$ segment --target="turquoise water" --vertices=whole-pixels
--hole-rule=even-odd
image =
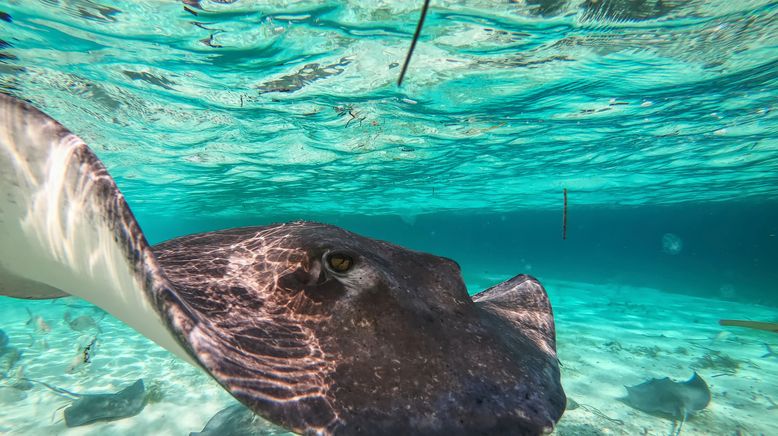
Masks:
[[[535,274],[548,288],[556,314],[563,379],[568,396],[586,407],[570,408],[561,420],[557,434],[668,434],[672,422],[633,410],[617,400],[624,388],[654,377],[688,378],[695,369],[711,384],[712,404],[685,424],[683,434],[778,434],[778,358],[766,355],[765,344],[778,344],[775,334],[718,326],[720,317],[778,322],[778,32],[778,4],[768,1],[434,1],[402,88],[395,84],[422,6],[420,1],[176,1],[0,0],[0,90],[30,101],[86,140],[112,173],[151,243],[194,232],[301,219],[324,221],[369,236],[457,259],[471,294],[521,272]],[[156,381],[166,395],[135,418],[78,429],[66,429],[56,409],[66,401],[41,389],[22,392],[0,390],[0,434],[179,434],[199,430],[212,415],[232,401],[214,382],[97,309],[82,301],[24,302],[0,297],[0,326],[22,355],[1,369],[74,390],[117,390],[136,378]],[[73,356],[95,336],[100,344],[92,364],[68,371]],[[74,331],[63,319],[66,311],[99,319],[100,331]],[[568,191],[566,239],[562,239],[563,189]],[[46,320],[49,333],[35,326],[25,308]]]

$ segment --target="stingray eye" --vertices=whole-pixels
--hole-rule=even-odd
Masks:
[[[332,253],[327,255],[326,263],[333,271],[338,273],[342,273],[346,272],[352,268],[354,261],[352,257],[346,254],[342,253]]]

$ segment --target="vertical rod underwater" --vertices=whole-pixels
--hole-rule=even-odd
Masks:
[[[568,204],[567,197],[567,189],[563,187],[563,225],[562,232],[563,240],[566,240],[567,218],[567,208]]]

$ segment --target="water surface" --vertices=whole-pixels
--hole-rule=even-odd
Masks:
[[[557,435],[668,434],[671,421],[637,412],[618,401],[624,388],[658,376],[685,380],[695,370],[711,384],[712,404],[685,424],[683,434],[778,434],[778,360],[766,351],[778,342],[773,334],[717,326],[720,317],[778,321],[778,42],[778,4],[770,1],[525,0],[521,1],[434,0],[402,88],[395,84],[418,17],[422,1],[188,1],[0,0],[0,90],[30,101],[86,140],[108,167],[152,243],[194,232],[299,219],[329,222],[366,235],[457,259],[471,294],[524,271],[546,283],[556,314],[563,382],[568,395],[581,405],[565,413]],[[21,374],[73,390],[117,390],[141,377],[165,394],[135,418],[67,430],[57,410],[67,402],[41,388],[25,393],[0,390],[0,434],[183,434],[200,429],[213,414],[234,401],[210,379],[82,301],[29,302],[0,298],[0,325],[21,355],[7,370],[2,389]],[[101,333],[72,331],[63,319],[65,313],[99,318]],[[70,372],[68,364],[95,335],[99,345],[92,363]],[[48,333],[29,323],[28,309],[51,325]],[[563,188],[568,191],[567,226],[563,240]]]

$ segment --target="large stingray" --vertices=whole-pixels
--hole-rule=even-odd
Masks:
[[[302,222],[234,229],[181,237],[150,248],[111,176],[83,141],[31,105],[0,95],[0,294],[24,298],[53,298],[71,294],[96,304],[176,355],[204,369],[238,400],[268,420],[298,432],[326,434],[536,434],[550,432],[563,413],[565,402],[556,355],[553,315],[545,290],[535,279],[522,274],[470,298],[454,261],[363,237],[330,225]]]
[[[689,415],[707,407],[711,399],[711,394],[706,382],[695,372],[689,380],[684,382],[676,382],[667,377],[660,379],[654,378],[638,385],[625,387],[628,395],[620,400],[634,408],[650,414],[673,419],[675,429],[674,434],[680,434],[682,427]],[[675,421],[680,423],[675,427]]]

